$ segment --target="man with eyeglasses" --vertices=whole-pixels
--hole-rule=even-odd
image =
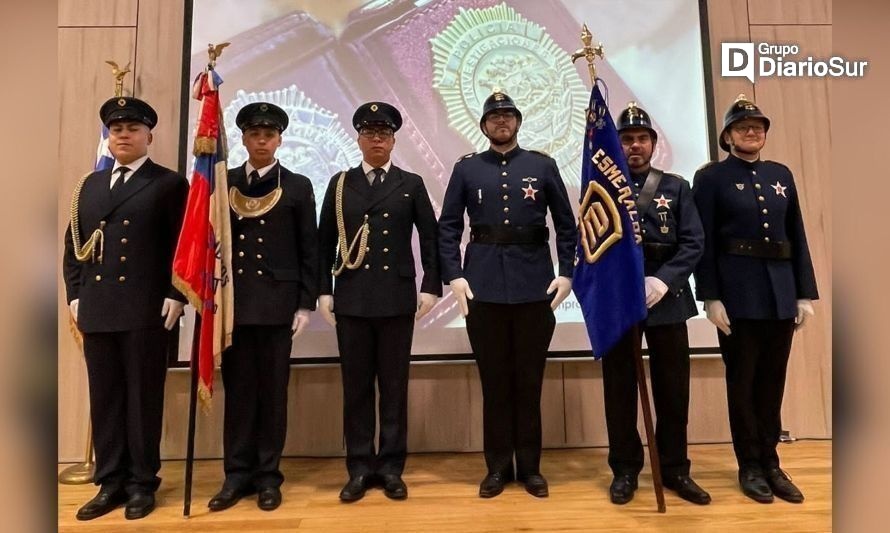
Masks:
[[[704,301],[708,318],[718,329],[718,338],[725,369],[730,425],[742,492],[750,498],[761,503],[771,503],[775,496],[793,503],[801,503],[805,497],[780,467],[777,450],[781,429],[781,410],[787,365],[794,332],[814,313],[812,302],[818,294],[802,218],[799,195],[791,171],[780,163],[760,159],[771,122],[751,100],[741,94],[726,112],[719,144],[729,155],[724,161],[707,164],[695,173],[693,194],[705,231],[705,251],[695,273],[698,299]]]
[[[369,102],[356,109],[353,120],[363,158],[361,165],[333,176],[326,192],[321,214],[319,231],[321,266],[319,309],[326,320],[336,329],[340,358],[344,400],[344,428],[348,481],[340,493],[341,502],[351,502],[361,499],[370,485],[381,484],[387,497],[394,499],[407,498],[407,487],[402,479],[407,453],[407,407],[409,366],[414,324],[432,309],[442,292],[438,266],[437,225],[433,208],[422,178],[391,163],[391,155],[403,117],[396,108],[384,102]],[[415,226],[418,234],[423,277],[418,295],[412,237]],[[375,382],[379,391],[379,446],[375,446],[376,413]]]
[[[439,240],[444,282],[449,284],[466,321],[467,333],[477,362],[483,391],[484,456],[488,472],[480,485],[479,496],[486,499],[499,495],[510,480],[518,479],[532,496],[545,497],[549,495],[548,483],[539,470],[542,444],[540,402],[547,352],[555,327],[554,311],[570,292],[577,236],[575,216],[555,160],[545,154],[520,148],[517,139],[523,116],[510,97],[497,88],[484,102],[479,126],[490,143],[489,151],[465,155],[455,164],[443,201],[439,225]],[[555,277],[546,222],[548,209],[554,222],[558,267]],[[460,248],[467,212],[471,230],[463,261]]]

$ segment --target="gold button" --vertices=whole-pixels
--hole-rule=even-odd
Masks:
[[[758,201],[764,202],[763,201],[766,199],[762,196],[758,196]]]
[[[256,254],[256,258],[258,259],[262,259],[262,254]]]
[[[761,188],[761,184],[757,183],[754,185],[755,189],[760,190]]]
[[[96,275],[95,277],[95,281],[101,281],[101,275]]]
[[[384,248],[383,251],[384,253],[388,253],[389,249],[388,248]]]
[[[389,268],[389,266],[388,265],[384,265],[383,268],[383,270],[388,270]]]
[[[506,207],[503,209],[505,213],[509,212],[509,207]]]
[[[762,212],[764,215],[768,214],[768,209],[764,208],[762,211]]]
[[[763,228],[768,229],[769,227],[769,223],[763,223]]]
[[[388,235],[389,233],[389,231],[387,230],[383,230],[383,235]]]
[[[259,237],[257,240],[258,243],[263,243],[264,241],[262,237]]]
[[[508,174],[505,170],[503,173],[502,171],[502,176],[507,176]]]
[[[365,264],[364,267],[366,270],[370,268],[370,265],[369,264]]]
[[[243,234],[239,234],[239,238],[240,240],[244,240],[245,239],[245,235]]]
[[[245,253],[243,251],[239,251],[238,254],[239,257],[244,257]]]
[[[502,160],[502,166],[507,164],[506,160]]]
[[[127,244],[128,241],[127,238],[122,238],[120,242],[123,244]]]
[[[243,269],[240,269],[240,267],[237,271],[238,274],[243,274]]]
[[[365,251],[368,252],[372,251],[371,250],[371,248],[370,247],[366,247]]]
[[[262,276],[260,275],[264,275],[263,274],[262,270],[257,270],[257,275]]]
[[[244,217],[240,215],[237,218],[238,221],[243,220]]]
[[[508,187],[508,186],[505,182],[503,185],[502,183],[502,188],[505,189],[509,188]]]
[[[388,213],[384,213],[383,216],[384,218],[388,218],[389,216],[389,214]]]
[[[509,225],[510,223],[511,222],[507,219],[505,219],[504,222],[505,225]]]
[[[100,226],[100,228],[104,228],[106,225],[107,224],[105,220],[101,220],[99,224]]]
[[[756,170],[752,170],[752,174],[755,175],[757,174]]]
[[[642,229],[641,232],[643,234],[647,233],[646,232],[646,229]]]
[[[264,219],[260,219],[259,222],[262,226],[263,225],[265,224],[265,220]]]
[[[130,223],[130,221],[126,219],[123,221],[123,225],[126,226],[128,226]]]
[[[120,259],[121,262],[126,262],[127,259],[126,256],[121,256]]]
[[[123,282],[127,279],[126,278],[125,276],[121,276],[117,279],[119,279],[119,282]]]
[[[764,237],[764,241],[766,242],[770,242],[770,238],[768,237]]]
[[[505,200],[505,201],[509,199],[509,195],[503,195],[503,200]]]

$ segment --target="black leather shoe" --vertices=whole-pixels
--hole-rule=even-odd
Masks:
[[[208,503],[209,510],[214,512],[227,509],[235,505],[239,500],[250,492],[249,490],[233,488],[224,486]]]
[[[94,519],[104,515],[118,507],[126,501],[126,494],[122,491],[112,491],[102,489],[98,494],[79,509],[76,515],[77,520],[85,521]]]
[[[677,475],[673,476],[666,476],[663,480],[663,485],[667,488],[674,491],[683,499],[699,505],[705,505],[710,503],[711,499],[710,495],[693,481],[689,475]]]
[[[282,496],[279,487],[265,487],[259,489],[257,504],[261,510],[270,511],[277,509],[280,505],[282,501]]]
[[[629,502],[633,499],[635,490],[638,488],[637,476],[630,474],[619,474],[614,476],[610,488],[610,499],[613,504],[625,504]]]
[[[346,502],[351,502],[359,500],[364,497],[366,491],[370,484],[370,475],[360,475],[351,478],[342,489],[339,495],[340,500]]]
[[[391,499],[400,500],[407,498],[407,487],[400,475],[394,474],[383,474],[381,478],[385,496]]]
[[[512,481],[512,476],[501,473],[489,473],[480,484],[479,493],[480,498],[492,498],[502,493],[507,482]]]
[[[743,468],[739,472],[739,480],[743,493],[748,497],[760,503],[772,503],[774,499],[773,494],[765,478],[762,470],[758,467]]]
[[[545,478],[539,474],[533,474],[525,477],[524,482],[525,488],[528,493],[536,497],[540,498],[549,497],[549,491],[548,484]]]
[[[783,471],[779,468],[771,468],[766,470],[766,480],[774,495],[782,499],[791,503],[803,503],[804,497],[800,490],[792,483],[790,477]]]
[[[155,498],[153,493],[139,491],[131,495],[127,501],[125,509],[125,519],[130,520],[141,519],[148,515],[155,507]]]

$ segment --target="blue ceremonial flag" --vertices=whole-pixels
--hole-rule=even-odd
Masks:
[[[639,216],[633,193],[627,182],[629,171],[614,123],[599,87],[601,80],[597,79],[592,90],[586,122],[581,177],[581,200],[579,208],[579,237],[573,281],[573,289],[581,306],[594,356],[598,359],[608,352],[627,331],[646,317],[643,264]]]
[[[114,162],[114,158],[109,149],[108,144],[109,129],[102,124],[101,127],[99,142],[97,149],[96,158],[94,166],[94,170],[98,171],[113,167]]]

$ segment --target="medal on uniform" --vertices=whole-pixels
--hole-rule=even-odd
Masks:
[[[777,196],[781,196],[787,198],[785,191],[787,187],[781,185],[781,184],[778,180],[775,185],[770,185],[775,191]]]
[[[745,184],[743,183],[735,183],[737,190],[742,191],[744,190]]]
[[[532,183],[533,182],[537,181],[537,178],[530,177],[522,178],[522,181],[528,183],[527,187],[521,188],[521,189],[525,194],[523,199],[531,199],[536,202],[535,194],[540,191],[533,188]]]
[[[667,217],[668,213],[666,211],[657,212],[660,220],[661,220],[662,224],[659,231],[663,234],[667,234],[670,230],[666,223],[667,223]]]
[[[662,208],[670,209],[669,203],[673,200],[671,199],[666,198],[664,194],[663,193],[660,197],[655,199],[656,204],[656,208]]]
[[[278,182],[276,188],[269,193],[261,197],[251,197],[243,194],[234,186],[230,187],[229,192],[229,203],[232,210],[238,215],[245,218],[256,218],[267,214],[279,201],[283,193],[280,179],[281,169],[279,164],[278,171]]]

